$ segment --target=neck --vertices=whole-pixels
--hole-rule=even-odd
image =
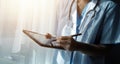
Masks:
[[[84,8],[87,4],[89,1],[90,0],[77,0],[77,7],[78,13],[80,16]]]

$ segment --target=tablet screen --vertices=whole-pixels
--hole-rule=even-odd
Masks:
[[[37,33],[38,32],[27,31],[29,30],[23,30],[24,33],[34,41],[39,45],[45,47],[53,48],[64,49],[62,47],[56,46],[50,46],[53,44],[51,42],[57,39],[54,37],[53,37],[49,39],[45,37],[45,35]]]

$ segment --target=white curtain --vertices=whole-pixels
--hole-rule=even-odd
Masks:
[[[47,33],[52,33],[50,34],[56,35],[56,24],[57,26],[56,18],[57,0],[0,0],[0,64],[52,64],[53,51],[54,51],[53,49],[43,48],[36,44],[21,31],[24,29],[29,30],[44,34]]]

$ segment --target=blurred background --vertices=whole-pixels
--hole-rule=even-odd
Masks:
[[[24,34],[23,33],[22,31],[23,29],[30,30],[40,33],[44,34],[49,33],[56,35],[56,28],[55,28],[57,24],[56,19],[56,13],[58,0],[0,0],[0,64],[52,64],[53,53],[54,49],[50,49],[41,47],[36,44]]]

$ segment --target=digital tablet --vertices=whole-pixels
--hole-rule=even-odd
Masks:
[[[47,37],[43,34],[39,34],[39,33],[27,30],[23,30],[24,35],[25,34],[36,43],[41,46],[44,47],[50,48],[61,49],[65,49],[59,46],[55,46],[54,45],[55,44],[56,45],[54,42],[54,44],[52,43],[57,39],[55,37],[49,38],[45,38]]]

